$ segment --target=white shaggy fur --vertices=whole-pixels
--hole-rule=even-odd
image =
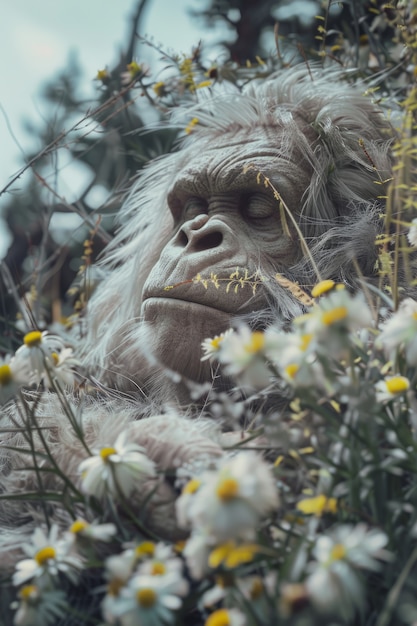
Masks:
[[[90,304],[84,361],[107,384],[132,391],[132,382],[148,395],[160,395],[164,388],[157,367],[149,359],[152,349],[152,339],[139,319],[144,281],[172,234],[172,220],[167,203],[167,194],[178,171],[221,138],[243,132],[255,138],[259,128],[267,128],[269,136],[280,135],[277,150],[286,159],[293,155],[304,155],[299,167],[310,168],[312,180],[304,193],[296,218],[322,278],[330,278],[354,286],[357,282],[357,266],[366,278],[374,275],[376,259],[375,237],[382,227],[379,218],[384,187],[375,182],[390,179],[392,164],[389,148],[393,138],[393,129],[380,110],[358,88],[340,80],[339,74],[333,71],[313,70],[312,75],[303,67],[288,69],[265,81],[250,83],[243,91],[204,99],[201,105],[177,113],[177,119],[199,118],[192,135],[182,139],[179,151],[156,160],[140,175],[120,215],[121,227],[102,264],[109,273]],[[265,285],[268,295],[264,308],[256,312],[256,320],[290,319],[301,312],[300,304],[274,280]],[[303,256],[294,265],[274,268],[308,290],[317,280],[312,263]],[[250,158],[251,146],[244,143],[238,148]],[[262,270],[262,249],[254,263]]]

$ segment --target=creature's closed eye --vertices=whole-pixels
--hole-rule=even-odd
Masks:
[[[242,207],[242,213],[244,217],[250,220],[266,219],[278,213],[278,204],[274,202],[273,198],[264,194],[258,193],[250,194],[243,197],[241,205]]]

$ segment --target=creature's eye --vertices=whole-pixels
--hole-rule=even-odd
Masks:
[[[208,207],[207,201],[202,198],[196,197],[191,197],[186,200],[183,207],[182,216],[183,222],[188,221],[198,216],[199,215],[207,213]]]
[[[242,213],[245,218],[251,220],[260,220],[268,218],[276,214],[278,215],[278,203],[272,198],[264,194],[256,193],[245,195],[242,199],[241,203],[242,209]]]

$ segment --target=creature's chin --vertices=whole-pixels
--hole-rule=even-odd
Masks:
[[[201,361],[202,352],[201,344],[204,339],[213,337],[228,329],[231,322],[231,315],[212,307],[202,304],[169,298],[151,297],[143,301],[141,313],[145,327],[150,335],[150,348],[153,356],[157,362],[189,379],[200,382],[211,379],[211,371],[209,363]]]

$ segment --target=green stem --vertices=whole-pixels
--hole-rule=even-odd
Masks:
[[[407,562],[404,568],[393,587],[391,589],[388,595],[385,606],[381,616],[378,620],[376,626],[388,626],[391,617],[399,598],[402,589],[414,565],[417,561],[417,548],[415,548]]]

